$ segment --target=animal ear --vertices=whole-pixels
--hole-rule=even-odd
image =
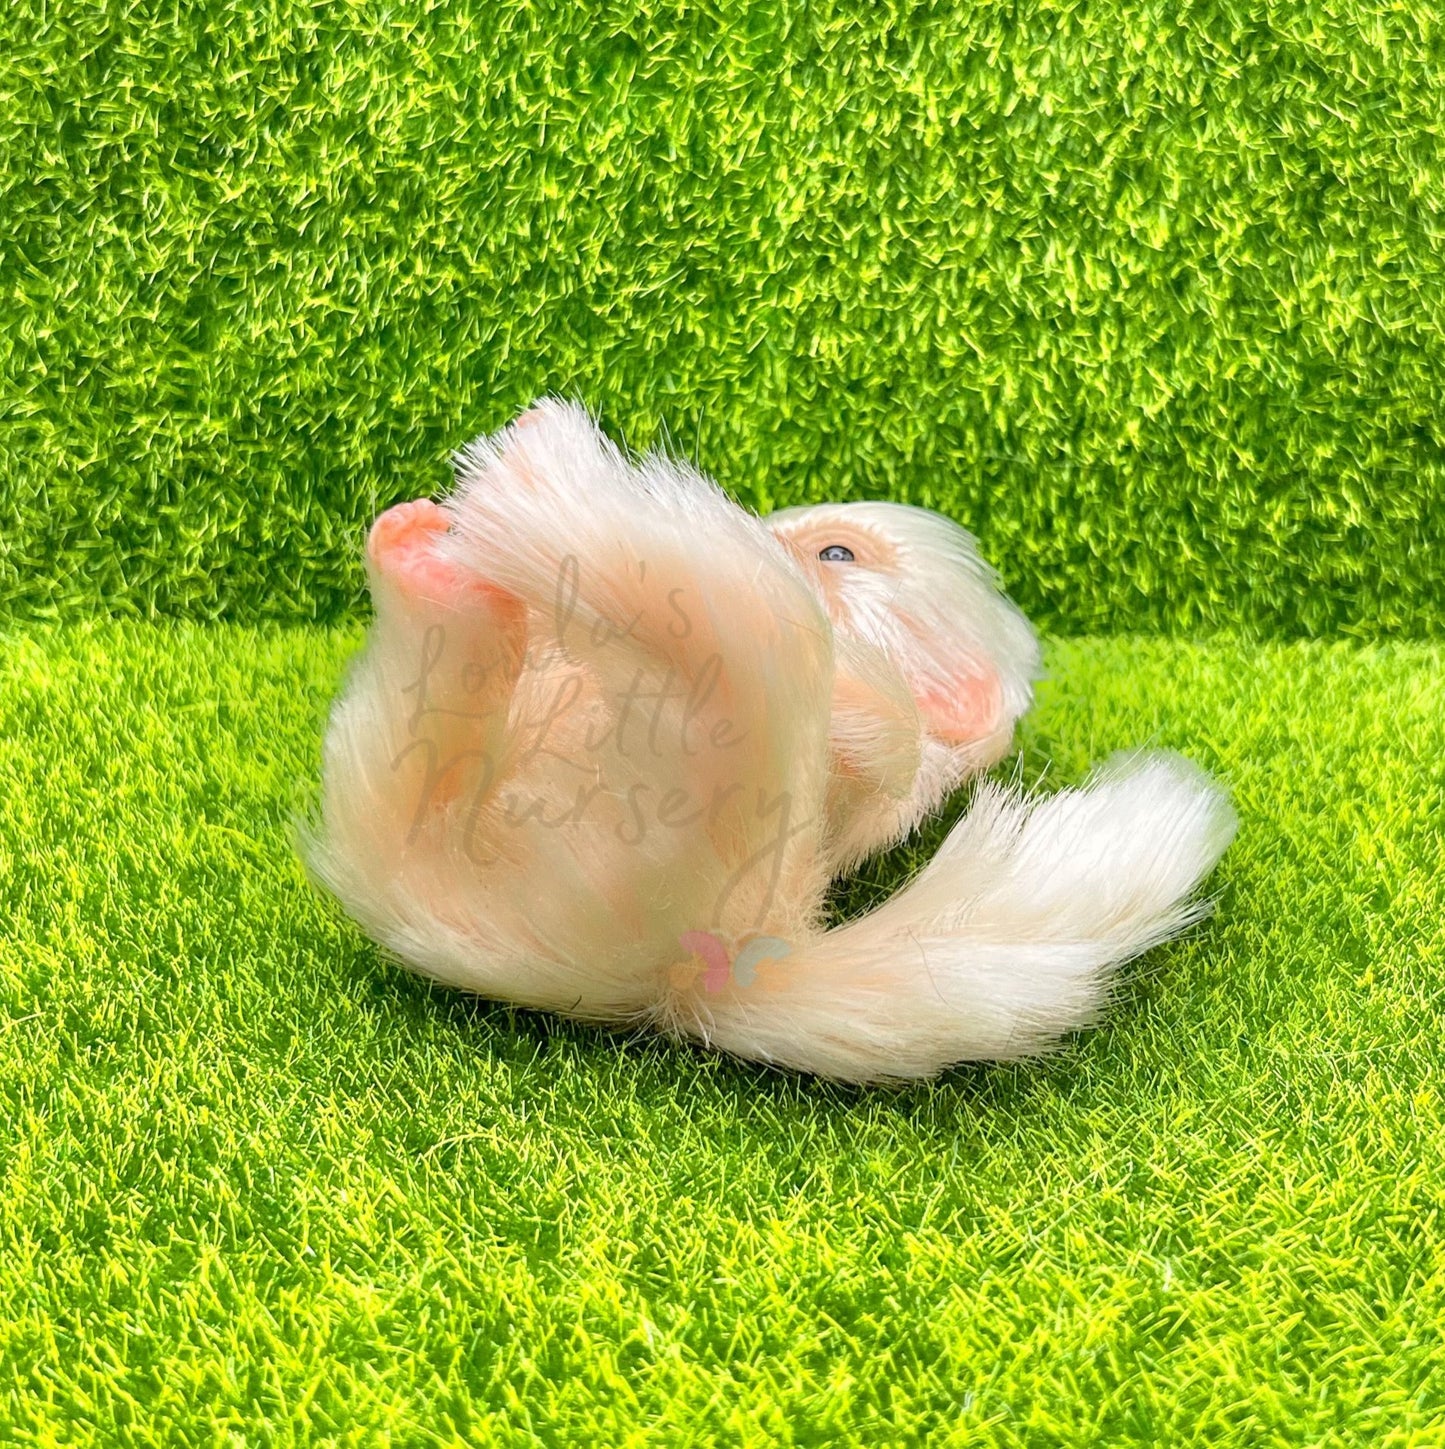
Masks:
[[[916,685],[917,703],[929,732],[951,744],[964,744],[982,741],[995,735],[1004,722],[1003,690],[997,672],[988,662],[972,658],[954,658],[948,671],[927,673]]]

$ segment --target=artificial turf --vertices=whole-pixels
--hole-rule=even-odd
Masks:
[[[909,1091],[848,1091],[650,1040],[626,1040],[435,990],[387,963],[302,877],[287,830],[314,777],[322,712],[359,630],[107,623],[11,627],[0,641],[0,1167],[0,1440],[20,1444],[514,1443],[1427,1445],[1445,1442],[1443,1250],[1445,870],[1437,815],[1445,781],[1440,645],[1088,640],[1058,643],[1015,770],[1049,789],[1119,746],[1181,747],[1230,783],[1243,825],[1219,873],[1217,918],[1129,971],[1108,1024],[1040,1064],[962,1070]],[[908,866],[896,855],[846,897],[854,905]]]
[[[723,0],[347,0],[16,0],[0,8],[0,1398],[0,1443],[1445,1445],[1442,1117],[1445,953],[1445,530],[1445,24],[1425,0],[830,0],[808,7]],[[1010,769],[1050,789],[1122,745],[1179,746],[1229,781],[1243,824],[1218,876],[1218,918],[1130,970],[1108,1024],[1040,1064],[963,1069],[909,1091],[850,1091],[447,995],[389,966],[303,878],[287,827],[313,786],[325,705],[359,636],[360,535],[380,506],[445,487],[447,453],[548,390],[581,397],[634,446],[668,438],[751,506],[882,495],[937,506],[969,524],[1033,618],[1055,634],[1125,633],[1051,645],[1053,673]],[[919,845],[875,862],[838,893],[840,914],[885,895],[940,835],[937,821]]]
[[[289,620],[345,617],[360,586],[358,533],[380,505],[442,487],[449,452],[547,390],[578,395],[639,446],[667,431],[748,503],[881,495],[938,505],[974,526],[1033,617],[1057,633],[1245,628],[1268,634],[1438,635],[1445,624],[1445,214],[1445,29],[1431,0],[832,0],[809,6],[725,0],[347,0],[10,0],[0,12],[0,596],[9,616],[97,612]]]

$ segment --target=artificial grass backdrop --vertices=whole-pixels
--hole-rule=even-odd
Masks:
[[[3,1443],[1445,1444],[1442,1254],[1445,664],[1445,262],[1445,31],[1423,0],[744,5],[16,0],[0,9],[0,1437]],[[938,505],[976,529],[1015,595],[1048,631],[1231,629],[1213,642],[1104,638],[1051,645],[1054,676],[1024,734],[1024,776],[1070,782],[1117,746],[1174,744],[1223,776],[1242,815],[1215,922],[1134,967],[1108,1024],[1041,1064],[957,1071],[909,1092],[850,1092],[654,1042],[633,1043],[439,991],[389,966],[302,877],[285,824],[315,778],[324,707],[359,636],[360,535],[380,506],[444,487],[448,452],[548,389],[580,396],[634,446],[667,434],[750,505],[882,495]],[[890,890],[929,842],[876,864],[839,896],[845,910]],[[1244,642],[1317,633],[1368,642]]]
[[[939,505],[974,526],[1025,606],[1049,629],[1243,626],[1284,633],[1438,633],[1445,622],[1445,456],[1439,419],[1445,370],[1445,40],[1430,0],[1164,0],[778,4],[533,4],[526,0],[316,5],[312,0],[16,1],[0,11],[0,601],[10,611],[333,617],[356,598],[359,530],[381,504],[442,487],[447,453],[546,389],[578,394],[637,445],[664,427],[749,504],[880,494]]]

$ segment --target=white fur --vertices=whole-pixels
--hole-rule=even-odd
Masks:
[[[1030,700],[1038,643],[961,528],[933,513],[883,504],[829,505],[756,520],[693,469],[656,455],[632,463],[575,406],[550,401],[463,453],[436,556],[459,581],[481,580],[503,592],[417,601],[382,567],[371,568],[378,620],[335,705],[325,741],[321,817],[302,834],[308,867],[372,936],[415,970],[488,996],[614,1024],[645,1023],[755,1060],[856,1082],[927,1076],[955,1062],[1035,1053],[1096,1018],[1118,964],[1181,930],[1203,911],[1191,896],[1229,841],[1234,819],[1221,790],[1180,758],[1153,754],[1109,767],[1084,787],[1033,801],[986,783],[928,867],[880,908],[833,931],[820,928],[826,885],[842,868],[908,831],[963,779],[1000,756]],[[511,659],[502,597],[525,615],[526,656],[473,696],[458,691],[419,722],[414,709],[423,638],[445,637],[449,659]],[[838,527],[881,551],[869,567],[815,565],[818,531]],[[936,734],[940,681],[976,691],[974,736]],[[457,759],[458,796],[427,792],[426,755]],[[703,973],[691,945],[702,931],[725,946],[733,969]],[[636,699],[656,696],[655,717],[637,729]],[[570,607],[559,607],[559,579],[571,579]]]
[[[1205,913],[1208,903],[1189,898],[1231,840],[1236,822],[1225,798],[1196,767],[1175,754],[1155,753],[1098,773],[1087,785],[1033,801],[988,782],[924,870],[879,908],[810,941],[777,992],[766,997],[738,993],[715,1005],[702,1001],[686,1028],[712,1045],[755,1059],[851,1081],[926,1077],[961,1059],[1012,1059],[1046,1050],[1066,1033],[1096,1021],[1118,966],[1182,930]]]

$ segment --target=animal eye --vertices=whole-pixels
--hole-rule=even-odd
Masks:
[[[852,550],[844,545],[832,544],[821,549],[817,557],[822,561],[831,562],[855,562],[855,556]]]

